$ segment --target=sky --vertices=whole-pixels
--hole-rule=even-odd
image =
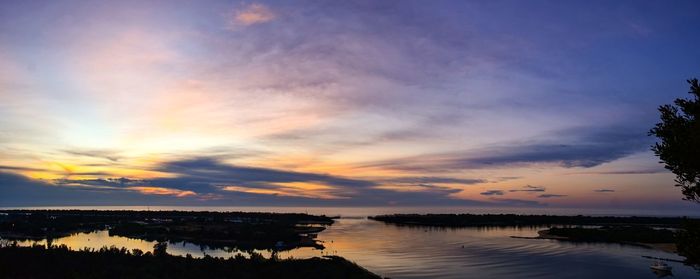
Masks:
[[[258,206],[439,206],[620,208],[697,210],[697,205],[683,200],[673,178],[649,149],[655,141],[647,132],[658,120],[658,106],[688,95],[687,79],[700,76],[700,21],[693,1],[124,1],[5,1],[0,7],[0,206],[147,205]]]

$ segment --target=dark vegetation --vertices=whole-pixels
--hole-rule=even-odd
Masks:
[[[605,226],[607,227],[593,228],[571,227],[554,227],[545,231],[548,235],[564,237],[571,241],[598,242],[633,243],[674,243],[676,239],[673,231],[666,229],[658,229],[642,226]]]
[[[651,148],[665,166],[665,167],[676,175],[676,186],[681,187],[684,199],[700,203],[700,84],[697,78],[686,81],[690,84],[689,94],[693,97],[686,99],[678,98],[671,104],[659,106],[660,118],[661,122],[651,129],[649,134],[655,136],[661,140]],[[678,234],[678,241],[677,245],[679,254],[685,256],[687,260],[696,264],[700,264],[700,223],[687,221]]]
[[[327,257],[296,260],[296,259],[281,260],[274,258],[266,259],[256,254],[249,259],[241,256],[227,259],[207,257],[199,259],[167,255],[161,246],[162,253],[144,253],[138,250],[130,251],[113,247],[93,250],[72,251],[65,247],[54,247],[47,249],[42,246],[28,247],[7,246],[0,248],[0,278],[72,278],[77,279],[90,278],[258,278],[380,278],[380,277],[340,257]]]
[[[677,186],[682,187],[682,192],[687,200],[700,202],[700,118],[700,85],[697,79],[687,80],[690,85],[690,94],[694,97],[690,99],[676,99],[673,105],[664,105],[659,107],[661,121],[649,133],[659,138],[661,142],[655,144],[652,149],[669,170],[675,174]]]
[[[683,229],[678,231],[677,236],[677,244],[678,254],[686,257],[686,260],[697,265],[700,265],[700,221],[694,220],[696,221],[688,221],[683,225]]]
[[[394,215],[384,215],[369,217],[370,219],[398,225],[419,226],[456,227],[499,226],[537,226],[560,225],[578,225],[599,226],[622,225],[637,225],[667,227],[679,227],[686,218],[672,217],[609,217],[577,216],[528,215],[504,214],[429,214],[422,215],[418,214],[396,214]]]
[[[10,210],[0,212],[0,237],[7,239],[49,239],[61,237],[80,232],[108,229],[110,234],[153,241],[184,241],[212,247],[233,247],[246,250],[251,249],[290,249],[303,246],[322,247],[314,241],[315,233],[324,230],[325,226],[334,223],[330,217],[301,214],[247,213],[239,212],[194,212],[172,211],[94,211],[72,210]]]

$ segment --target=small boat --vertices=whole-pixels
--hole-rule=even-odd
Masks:
[[[668,265],[664,262],[659,260],[657,260],[649,267],[652,269],[658,271],[670,272],[671,271],[672,267]]]

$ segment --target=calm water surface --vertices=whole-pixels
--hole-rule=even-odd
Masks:
[[[635,246],[613,244],[560,242],[555,240],[517,239],[509,236],[536,236],[541,227],[515,228],[469,228],[449,229],[406,227],[390,225],[362,218],[341,218],[317,237],[326,246],[325,250],[301,248],[279,253],[280,258],[304,258],[331,254],[344,257],[382,276],[394,278],[612,278],[658,278],[649,268],[650,260],[642,257],[643,255],[656,257],[679,259],[677,255]],[[114,245],[120,247],[135,248],[152,252],[153,242],[109,236],[105,230],[86,234],[79,234],[54,240],[53,244],[64,244],[74,249],[86,247],[97,248]],[[239,253],[248,254],[234,249],[216,250],[181,242],[168,245],[168,252],[177,255],[190,254],[194,256],[210,255],[228,257]],[[673,278],[700,278],[700,274],[692,268],[679,263],[669,262],[673,269]],[[269,257],[270,251],[258,251]],[[325,212],[334,215],[348,212]],[[22,242],[28,246],[32,242]]]

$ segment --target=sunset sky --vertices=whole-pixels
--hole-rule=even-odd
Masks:
[[[340,206],[516,206],[665,209],[687,209],[694,204],[682,200],[672,178],[649,149],[655,139],[646,134],[658,120],[657,106],[687,95],[686,79],[700,76],[700,22],[695,1],[124,1],[4,1],[0,6],[0,206],[115,205]]]

